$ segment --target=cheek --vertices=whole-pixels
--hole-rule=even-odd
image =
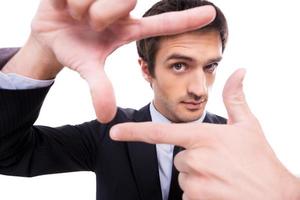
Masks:
[[[156,82],[154,92],[158,95],[160,95],[160,98],[164,98],[168,100],[169,101],[175,101],[182,96],[185,95],[184,83],[182,81],[170,80],[160,81],[162,80],[158,81],[160,82]]]
[[[206,84],[207,88],[211,88],[215,80],[215,74],[211,75],[207,75],[206,78]]]

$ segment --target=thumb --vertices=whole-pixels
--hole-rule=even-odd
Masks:
[[[250,117],[248,116],[252,116],[251,112],[247,104],[243,90],[243,81],[246,73],[246,69],[238,69],[229,77],[224,87],[223,94],[223,99],[225,106],[227,110],[229,120],[228,121],[229,124],[231,124],[244,121]]]
[[[113,87],[104,70],[103,67],[99,67],[98,69],[91,72],[88,76],[84,77],[88,83],[89,87],[95,112],[98,120],[103,123],[107,123],[112,120],[116,113],[116,103],[114,94]]]

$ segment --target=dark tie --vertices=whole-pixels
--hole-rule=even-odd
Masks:
[[[178,174],[179,174],[173,163],[172,171],[172,175],[170,189],[168,200],[182,200],[182,195],[183,193],[180,187],[179,188],[178,179]],[[182,150],[184,149],[175,145],[173,152],[173,159],[175,155]]]

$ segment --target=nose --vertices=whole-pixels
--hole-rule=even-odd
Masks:
[[[207,95],[208,88],[207,87],[207,82],[205,74],[203,70],[201,69],[199,70],[195,70],[193,74],[191,76],[189,82],[188,80],[188,85],[187,89],[188,95],[192,97],[196,100],[200,100],[201,97]]]

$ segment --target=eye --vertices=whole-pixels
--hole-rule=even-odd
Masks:
[[[211,64],[210,64],[204,67],[204,71],[208,73],[214,73],[217,67],[218,67],[218,63],[213,63]]]
[[[172,69],[176,72],[184,72],[186,69],[187,68],[185,64],[183,63],[176,63],[172,65]]]

